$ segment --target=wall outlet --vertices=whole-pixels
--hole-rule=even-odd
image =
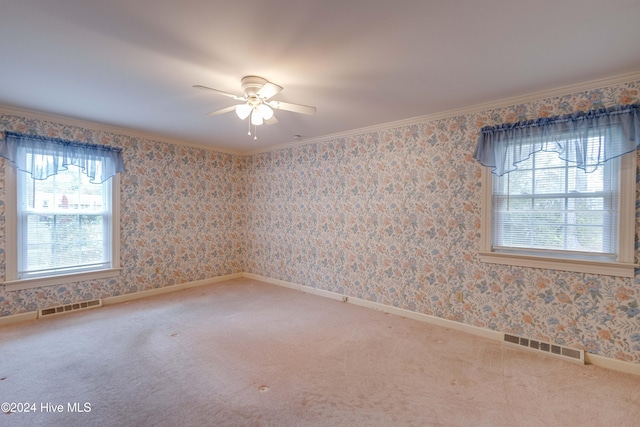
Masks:
[[[464,296],[463,291],[456,291],[455,294],[455,301],[460,303],[464,302]]]

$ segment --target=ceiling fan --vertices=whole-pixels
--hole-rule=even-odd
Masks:
[[[235,95],[231,93],[201,85],[195,85],[192,87],[210,91],[244,102],[242,103],[209,113],[208,115],[213,116],[226,113],[235,110],[237,116],[243,120],[251,115],[251,124],[255,126],[262,125],[263,123],[270,124],[277,123],[273,110],[276,109],[309,115],[313,115],[316,111],[315,107],[272,100],[271,98],[283,90],[283,87],[270,82],[264,78],[257,76],[244,76],[241,81],[241,86],[245,96]]]

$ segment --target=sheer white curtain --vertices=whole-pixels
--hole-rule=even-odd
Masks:
[[[518,164],[528,159],[534,153],[542,151],[558,153],[559,158],[573,164],[587,172],[593,172],[606,161],[637,149],[640,144],[640,104],[617,106],[605,109],[514,123],[509,123],[482,128],[473,157],[485,166],[492,168],[492,173],[499,176],[518,169]]]
[[[17,169],[29,173],[34,179],[41,180],[58,173],[58,171],[66,170],[68,165],[72,165],[80,167],[85,175],[89,177],[91,183],[102,183],[117,173],[125,170],[121,149],[53,138],[9,132],[5,132],[4,138],[0,142],[0,156],[5,158],[14,163]]]

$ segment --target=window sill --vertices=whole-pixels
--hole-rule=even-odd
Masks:
[[[633,278],[635,269],[640,267],[636,264],[630,263],[612,262],[572,259],[554,258],[525,255],[502,253],[481,251],[479,253],[481,262],[488,263],[537,268],[605,275]]]
[[[6,281],[3,283],[6,291],[13,291],[36,288],[59,285],[82,281],[108,278],[118,276],[123,268],[114,268],[112,269],[64,275],[43,277]]]

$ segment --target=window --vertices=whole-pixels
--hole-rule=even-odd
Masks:
[[[484,127],[480,133],[474,158],[487,168],[483,169],[482,220],[480,258],[484,262],[629,277],[634,277],[634,265],[636,156],[640,141],[640,104],[613,106],[609,108]]]
[[[586,165],[586,171],[573,163],[562,160],[556,152],[537,151],[517,164],[517,169],[498,177],[484,169],[483,222],[481,245],[481,260],[485,262],[632,277],[634,272],[633,252],[635,217],[635,151],[597,165]]]
[[[557,251],[583,253],[585,257],[594,254],[604,257],[615,257],[617,248],[618,184],[618,159],[613,159],[590,174],[561,159],[556,153],[538,152],[519,165],[517,170],[499,177],[493,177],[492,231],[494,249],[528,250],[533,251],[544,250],[548,252]]]
[[[28,172],[18,171],[17,180],[18,279],[56,275],[106,269],[112,266],[111,211],[111,179],[101,183],[91,183],[86,175],[77,166],[68,166],[67,170],[51,176],[44,180],[35,180]]]
[[[109,148],[98,148],[85,144],[79,145],[82,153],[69,144],[45,141],[41,138],[10,134],[2,144],[2,154],[13,163],[5,162],[5,172],[7,193],[6,214],[7,245],[5,286],[7,290],[16,290],[111,277],[119,274],[119,178],[116,172],[112,172],[112,160],[106,155],[102,156],[99,150],[112,152]],[[119,149],[116,153],[119,169],[123,170]],[[82,168],[73,164],[82,164]]]

